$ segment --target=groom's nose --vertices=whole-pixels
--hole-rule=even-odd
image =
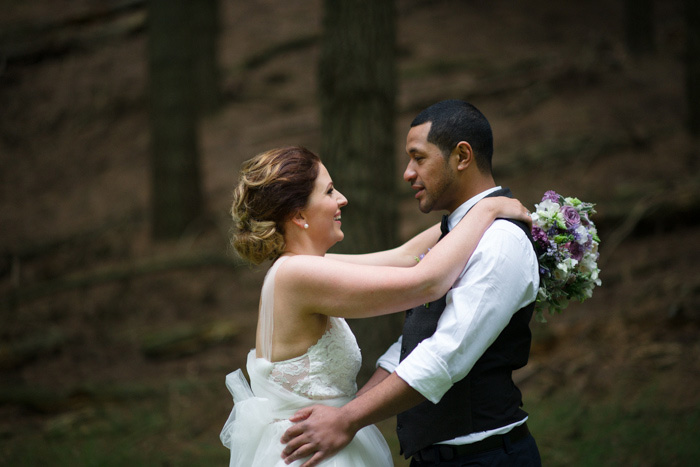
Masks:
[[[405,170],[403,174],[403,177],[406,182],[412,183],[415,179],[417,175],[415,171],[412,167],[412,162],[409,162],[407,165]]]

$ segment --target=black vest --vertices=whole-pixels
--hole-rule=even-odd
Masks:
[[[534,308],[534,302],[513,314],[509,323],[493,343],[477,361],[466,377],[453,385],[436,405],[427,400],[413,408],[397,415],[397,431],[402,453],[408,458],[419,450],[433,444],[468,434],[498,428],[521,420],[528,414],[522,410],[521,393],[512,380],[512,371],[525,366],[528,360],[531,341],[529,324]],[[431,336],[436,330],[438,321],[446,305],[446,296],[435,301],[407,311],[403,331],[401,355],[401,361],[423,340]],[[508,189],[501,189],[487,196],[512,196]],[[517,225],[532,239],[528,226],[521,222],[511,221]]]

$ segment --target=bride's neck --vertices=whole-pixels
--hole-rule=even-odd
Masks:
[[[321,248],[314,244],[308,239],[297,239],[289,241],[286,241],[286,245],[283,256],[307,255],[316,256],[324,256],[328,250],[324,248]]]

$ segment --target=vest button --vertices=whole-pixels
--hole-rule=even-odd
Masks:
[[[407,310],[406,312],[406,316],[411,316],[412,312],[412,310]]]
[[[401,355],[405,355],[406,353],[406,349],[407,348],[403,347],[401,349]]]

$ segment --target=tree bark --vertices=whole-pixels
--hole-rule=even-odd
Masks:
[[[376,251],[397,246],[397,214],[394,130],[396,83],[395,56],[395,12],[393,0],[325,0],[319,77],[322,129],[321,156],[339,190],[345,194],[350,203],[342,210],[345,239],[334,251],[353,253]],[[352,325],[363,353],[363,368],[360,378],[365,378],[373,372],[375,360],[400,332],[402,316],[395,315],[389,317],[352,321]]]
[[[193,69],[194,61],[194,45],[191,32],[191,10],[195,3],[188,0],[148,0],[148,12],[151,148],[151,185],[152,233],[155,239],[175,238],[181,235],[200,214],[202,207],[202,198],[199,167],[196,94]]]
[[[194,9],[192,18],[194,54],[194,68],[197,96],[197,107],[200,115],[209,115],[216,111],[221,106],[220,73],[218,66],[218,40],[220,27],[219,25],[218,0],[198,0]]]

